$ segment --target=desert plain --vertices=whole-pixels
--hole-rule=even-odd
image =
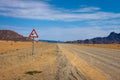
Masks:
[[[32,42],[9,41],[8,41],[0,41],[0,80],[120,80],[120,44],[67,44],[49,43],[39,42],[35,42],[35,46],[34,55],[32,55]]]

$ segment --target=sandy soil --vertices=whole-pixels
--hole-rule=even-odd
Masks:
[[[13,44],[15,48],[10,49],[9,47],[12,46],[9,44],[4,42],[5,45],[4,46],[2,41],[1,44],[2,42],[0,49],[1,49],[0,56],[0,80],[120,80],[120,75],[119,77],[120,71],[119,72],[120,66],[120,50],[108,49],[85,46],[74,45],[70,44],[61,44],[43,43],[35,43],[35,53],[36,54],[32,55],[31,44],[30,42],[18,42]],[[32,73],[32,75],[29,73],[27,72],[33,72],[36,71],[36,73]],[[4,51],[2,51],[3,47],[5,48]],[[28,44],[30,45],[25,45]]]

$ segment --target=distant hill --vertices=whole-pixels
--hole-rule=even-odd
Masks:
[[[39,40],[37,41],[44,42],[55,43],[65,43],[63,41],[59,41],[51,40]]]
[[[16,32],[15,32],[11,30],[0,30],[0,40],[6,40],[19,41],[27,41],[31,39],[28,39],[28,38],[21,35]]]
[[[67,43],[75,43],[88,44],[105,44],[116,43],[120,43],[120,33],[111,32],[107,37],[98,37],[91,39],[82,40],[70,41],[65,42]]]

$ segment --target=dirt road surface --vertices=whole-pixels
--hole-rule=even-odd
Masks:
[[[32,55],[31,52],[31,48],[22,49],[9,51],[4,53],[0,54],[0,80],[120,80],[120,75],[119,77],[120,71],[120,50],[108,49],[91,47],[74,45],[70,44],[52,44],[46,43],[46,44],[35,47],[35,55]]]
[[[88,78],[88,79],[93,80],[120,80],[120,50],[109,49],[99,48],[91,47],[81,46],[66,44],[67,45],[62,44],[64,45],[59,45],[60,48],[69,60],[71,63],[72,64],[80,71],[78,72],[84,73],[82,74]]]

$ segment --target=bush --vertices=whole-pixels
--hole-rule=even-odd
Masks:
[[[35,74],[43,72],[41,71],[29,71],[24,74],[34,75]]]

